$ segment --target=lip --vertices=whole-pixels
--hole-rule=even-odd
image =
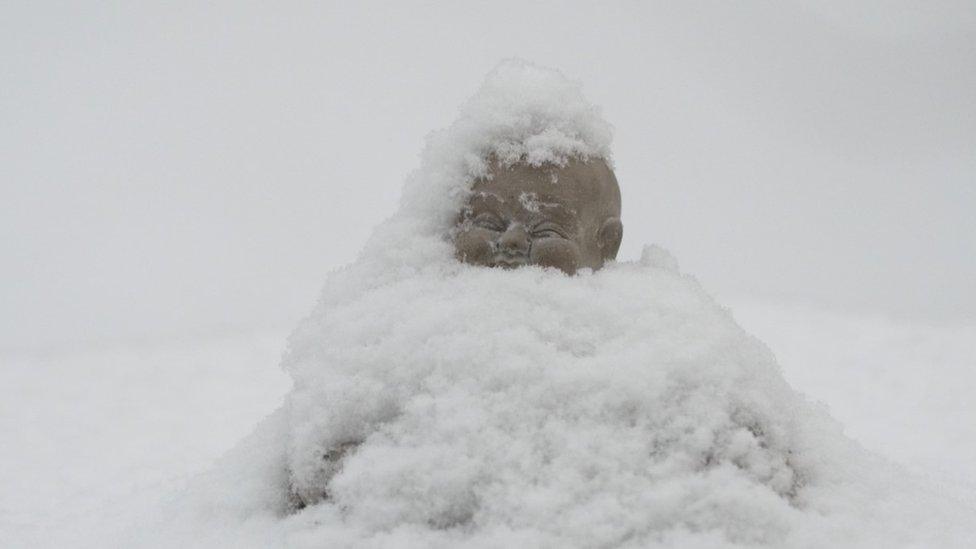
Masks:
[[[491,265],[509,269],[523,266],[529,263],[528,262],[527,258],[515,256],[495,256]]]

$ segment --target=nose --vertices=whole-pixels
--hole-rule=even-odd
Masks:
[[[497,241],[498,251],[506,253],[510,255],[527,255],[530,247],[530,240],[528,232],[521,223],[512,223]]]

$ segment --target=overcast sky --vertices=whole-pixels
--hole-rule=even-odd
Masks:
[[[798,2],[494,2],[185,4],[5,2],[0,7],[0,349],[36,349],[138,338],[162,338],[230,329],[288,328],[311,308],[327,271],[353,259],[374,226],[395,210],[402,180],[415,167],[425,134],[448,124],[497,61],[513,55],[559,69],[581,83],[615,128],[615,161],[624,199],[622,260],[636,258],[645,242],[664,245],[718,297],[753,297],[937,321],[976,321],[976,2],[820,2],[815,10]]]

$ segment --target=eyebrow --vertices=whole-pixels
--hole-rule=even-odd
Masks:
[[[481,199],[492,198],[499,202],[504,203],[506,202],[504,198],[501,197],[495,193],[488,191],[483,191],[480,190],[476,191],[472,191],[470,197],[470,201]]]
[[[505,199],[497,195],[497,194],[484,191],[474,191],[470,197],[466,206],[468,209],[476,205],[491,206],[500,206],[506,204]]]

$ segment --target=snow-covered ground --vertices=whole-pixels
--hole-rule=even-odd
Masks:
[[[274,409],[291,383],[277,365],[284,346],[284,334],[237,334],[79,351],[0,357],[0,487],[0,547],[48,547],[74,539],[95,537],[108,509],[137,505],[139,497],[155,486],[164,491],[204,468],[254,428],[255,423]]]
[[[846,314],[805,306],[788,306],[750,300],[727,301],[740,325],[766,343],[775,352],[786,378],[794,387],[828,406],[830,413],[844,425],[846,433],[866,447],[940,483],[947,492],[976,503],[976,472],[972,468],[976,455],[976,325],[969,323],[924,323],[892,320],[880,315]]]
[[[277,407],[291,382],[278,367],[286,333],[225,335],[82,351],[0,356],[0,540],[3,547],[51,547],[73,539],[91,539],[118,510],[137,506],[139,496],[156,485],[161,492],[171,489],[202,470],[253,429],[257,422]],[[976,504],[976,421],[976,325],[931,325],[747,300],[726,301],[742,326],[765,342],[778,357],[786,378],[795,388],[826,404],[848,433],[866,447],[931,478],[948,493]]]

